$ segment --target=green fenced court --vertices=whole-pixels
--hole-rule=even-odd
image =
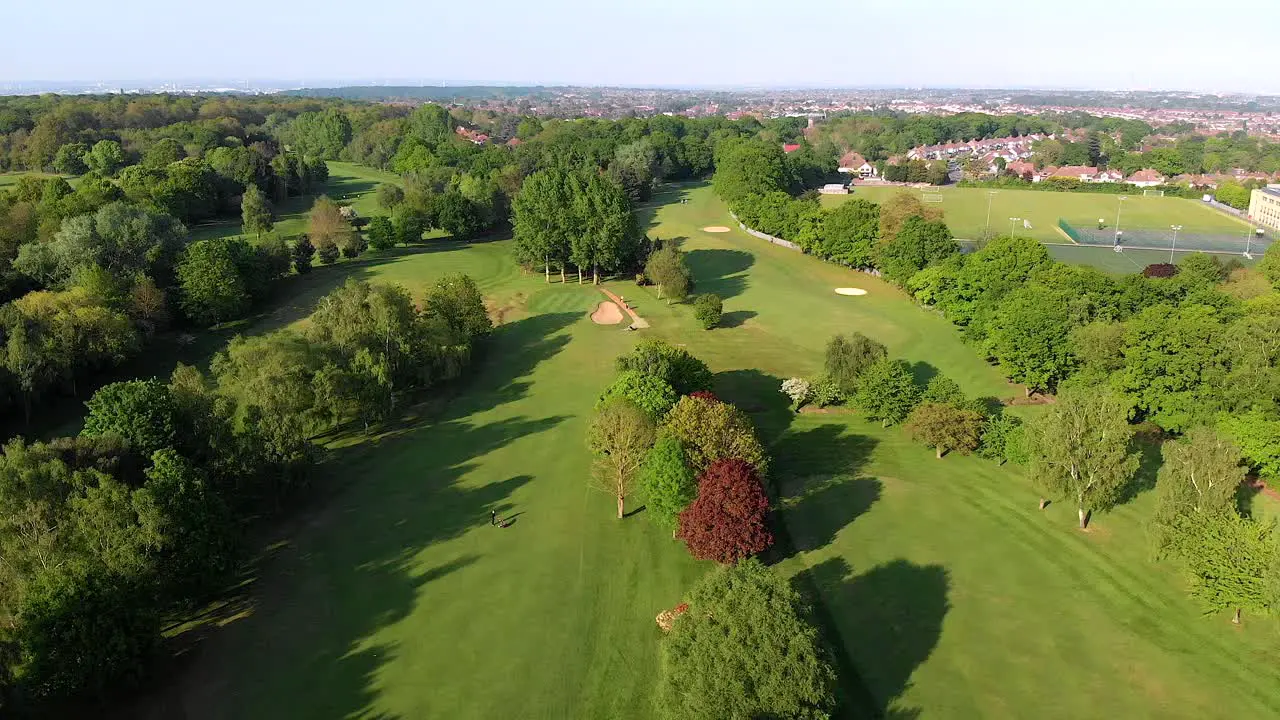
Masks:
[[[1109,223],[1085,220],[1071,220],[1060,218],[1057,226],[1074,242],[1082,245],[1167,251],[1186,252],[1197,251],[1236,254],[1262,254],[1273,240],[1267,233],[1246,227],[1240,232],[1229,234],[1201,227],[1175,226],[1160,228],[1129,228],[1122,225],[1118,235],[1115,227]]]

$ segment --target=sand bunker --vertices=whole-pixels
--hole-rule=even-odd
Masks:
[[[837,294],[851,296],[857,296],[866,295],[867,291],[860,288],[843,287],[841,288],[836,288],[835,291]]]
[[[703,232],[714,233],[723,233],[730,232],[730,228],[723,226],[709,226],[703,228]]]
[[[600,303],[596,310],[591,314],[591,319],[595,324],[611,325],[621,323],[624,317],[623,313],[616,303],[609,301],[605,301]]]

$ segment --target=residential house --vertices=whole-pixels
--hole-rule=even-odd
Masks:
[[[860,154],[856,152],[850,151],[840,158],[839,163],[838,172],[855,175],[864,179],[876,176],[878,173],[875,166],[870,163]]]
[[[1032,181],[1035,182],[1040,182],[1046,178],[1054,176],[1059,169],[1055,166],[1047,166],[1040,171],[1033,174]]]
[[[1007,173],[1012,174],[1026,180],[1030,180],[1036,178],[1036,172],[1034,164],[1030,162],[1018,160],[1007,163],[1005,169]]]
[[[1093,181],[1099,183],[1115,183],[1123,181],[1124,179],[1123,173],[1118,170],[1109,169],[1098,172]]]
[[[1166,182],[1166,178],[1156,170],[1152,169],[1144,169],[1136,172],[1129,176],[1125,182],[1140,187],[1151,187],[1161,185]]]
[[[1091,166],[1064,166],[1057,169],[1050,177],[1075,179],[1084,182],[1095,182],[1098,174],[1098,168]]]

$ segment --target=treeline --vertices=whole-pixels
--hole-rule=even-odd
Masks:
[[[0,451],[0,704],[7,710],[60,708],[69,700],[97,701],[136,686],[146,675],[165,620],[185,612],[225,587],[243,556],[243,532],[251,518],[272,512],[307,486],[308,469],[321,452],[311,441],[318,433],[355,422],[366,427],[391,416],[403,398],[458,376],[470,361],[476,343],[492,328],[474,283],[466,276],[449,276],[434,284],[418,307],[403,288],[351,281],[322,300],[304,332],[285,331],[235,340],[213,360],[211,377],[181,365],[169,381],[137,380],[107,385],[94,394],[81,436],[40,443],[13,440]]]
[[[1046,118],[1017,115],[998,116],[980,113],[959,113],[951,115],[933,115],[880,111],[833,114],[826,122],[818,124],[809,141],[824,153],[840,154],[849,150],[856,151],[872,162],[903,154],[916,146],[1002,137],[1058,133],[1064,126]]]
[[[1189,129],[1163,128],[1157,131],[1142,123],[1108,131],[1105,125],[1088,133],[1083,140],[1075,142],[1063,139],[1046,139],[1036,145],[1033,160],[1037,167],[1072,165],[1103,166],[1122,171],[1126,176],[1142,169],[1153,168],[1169,179],[1184,174],[1221,173],[1239,169],[1269,173],[1280,172],[1280,144],[1239,131],[1206,137]],[[1150,137],[1153,132],[1169,132],[1176,129],[1176,139]]]
[[[682,349],[650,339],[617,360],[618,375],[600,397],[588,433],[588,445],[596,456],[590,484],[615,499],[618,519],[625,518],[626,499],[639,489],[646,499],[646,515],[682,542],[694,557],[719,562],[690,592],[685,601],[657,617],[664,632],[657,708],[665,718],[703,717],[711,707],[735,717],[823,717],[835,707],[836,676],[830,654],[809,617],[809,609],[793,587],[755,558],[774,543],[769,521],[768,456],[747,414],[708,391],[713,377],[705,364]]]
[[[1058,177],[1048,177],[1037,182],[1009,173],[985,180],[963,180],[955,184],[959,187],[973,187],[1083,193],[1123,195],[1139,194],[1144,189],[1120,182],[1084,182],[1076,178]],[[1206,193],[1204,189],[1185,185],[1165,184],[1149,188],[1163,192],[1165,196],[1199,200]],[[1229,190],[1225,196],[1237,201],[1238,195]],[[1239,184],[1225,183],[1242,189]],[[1245,190],[1246,206],[1248,194]]]

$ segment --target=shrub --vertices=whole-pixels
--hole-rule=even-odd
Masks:
[[[935,448],[937,457],[942,458],[945,453],[952,450],[967,454],[979,446],[984,419],[980,413],[937,402],[925,402],[914,409],[907,420],[906,428],[913,438]]]
[[[848,394],[856,391],[858,379],[872,364],[887,357],[887,350],[884,345],[873,340],[860,333],[854,332],[847,337],[843,335],[835,335],[829,341],[826,348],[824,370],[827,377],[836,384],[842,392]]]
[[[686,463],[683,446],[676,437],[660,437],[646,457],[641,472],[640,484],[647,497],[647,511],[659,524],[675,531],[678,526],[679,514],[696,499],[698,486],[696,476]]]
[[[397,238],[394,227],[387,216],[375,216],[368,222],[367,233],[370,247],[376,250],[384,250],[395,246]]]
[[[698,296],[694,304],[695,317],[705,329],[710,329],[719,324],[722,316],[723,304],[721,299],[717,294],[707,293]]]
[[[1002,413],[989,419],[979,445],[978,454],[982,457],[994,460],[1002,464],[1007,461],[1016,464],[1026,464],[1026,452],[1023,446],[1023,423],[1019,417]]]
[[[844,403],[847,399],[837,383],[828,376],[824,375],[815,379],[811,384],[812,401],[821,408]]]
[[[900,360],[883,359],[875,363],[863,373],[854,400],[870,419],[880,419],[885,426],[899,422],[908,416],[920,400],[920,388],[914,384],[914,380],[906,363]]]
[[[324,243],[319,246],[317,252],[317,256],[321,263],[325,265],[330,265],[338,260],[340,252],[336,244],[330,243]]]
[[[645,274],[642,272],[635,275],[635,284],[639,286],[645,286],[649,284],[648,279]]]
[[[1172,277],[1177,274],[1178,270],[1176,265],[1169,263],[1155,263],[1145,267],[1142,272],[1143,276],[1150,278],[1167,278]]]
[[[690,552],[695,558],[727,564],[766,550],[774,540],[764,523],[770,502],[755,470],[747,461],[736,458],[716,460],[699,476],[697,497],[679,516],[678,537],[685,542]]]
[[[792,411],[797,411],[807,403],[812,396],[811,384],[802,378],[794,377],[783,382],[780,390],[790,398]]]

